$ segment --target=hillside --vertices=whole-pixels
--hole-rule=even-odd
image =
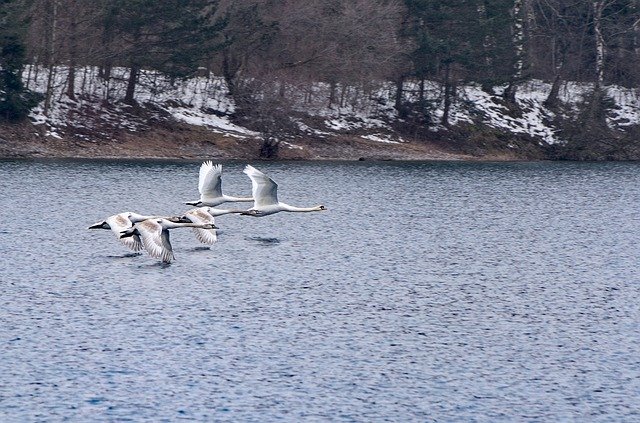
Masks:
[[[566,84],[560,95],[562,108],[551,110],[543,105],[551,86],[537,80],[520,85],[516,98],[517,108],[504,102],[500,87],[489,93],[475,86],[460,87],[451,108],[448,128],[438,125],[443,110],[441,87],[434,83],[427,87],[430,108],[419,123],[413,116],[400,118],[393,106],[394,86],[380,82],[365,98],[360,92],[344,93],[339,106],[327,107],[328,86],[314,84],[312,94],[300,92],[300,99],[288,105],[284,120],[281,111],[268,111],[263,115],[277,114],[287,124],[274,127],[265,127],[239,111],[221,78],[211,75],[173,81],[156,72],[143,72],[136,93],[136,104],[128,105],[119,100],[124,96],[126,69],[116,69],[112,78],[106,82],[100,79],[95,68],[85,68],[79,73],[75,98],[71,99],[65,93],[66,69],[58,68],[55,73],[54,94],[46,112],[44,101],[31,114],[27,123],[0,125],[0,157],[155,158],[257,159],[265,141],[276,148],[272,157],[282,159],[329,159],[348,160],[371,159],[426,160],[512,160],[562,158],[558,153],[576,141],[571,124],[579,114],[581,101],[591,88],[587,85]],[[610,86],[606,92],[613,105],[607,109],[605,133],[599,133],[610,147],[604,155],[596,151],[588,159],[635,159],[639,157],[633,134],[640,120],[640,103],[634,91]],[[45,92],[46,77],[43,72],[41,78],[25,78],[30,90]],[[410,100],[415,88],[408,84],[404,94]],[[30,75],[38,74],[27,68]]]

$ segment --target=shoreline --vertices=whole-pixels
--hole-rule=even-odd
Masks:
[[[170,126],[162,125],[143,132],[128,132],[114,133],[112,139],[83,139],[75,137],[59,137],[47,136],[37,127],[28,123],[11,126],[0,126],[0,159],[79,159],[102,160],[200,160],[204,158],[214,160],[240,161],[253,160],[336,161],[515,161],[541,160],[533,157],[522,157],[517,150],[489,152],[475,155],[449,150],[432,142],[422,141],[412,141],[393,143],[386,143],[368,140],[354,134],[319,139],[299,138],[280,142],[277,157],[266,159],[259,156],[262,140],[215,132],[204,128],[187,125]]]

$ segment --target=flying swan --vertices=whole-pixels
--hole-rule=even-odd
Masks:
[[[172,229],[189,227],[212,230],[217,228],[213,223],[197,223],[182,221],[175,222],[168,219],[160,218],[158,219],[149,219],[137,223],[132,227],[121,232],[120,237],[122,239],[137,236],[139,237],[145,249],[151,257],[161,259],[163,263],[169,263],[175,258],[171,244],[169,230]]]
[[[236,213],[243,213],[245,210],[237,210],[217,209],[206,206],[192,209],[184,213],[184,215],[180,217],[196,224],[215,224],[215,217],[227,214]],[[215,229],[203,229],[194,227],[193,230],[198,241],[204,244],[214,244],[217,240],[217,235]]]
[[[139,237],[135,234],[127,238],[120,238],[121,232],[133,227],[135,223],[150,219],[158,218],[161,216],[146,216],[131,212],[124,212],[107,217],[105,220],[96,223],[88,227],[88,229],[108,229],[112,230],[124,245],[133,251],[139,251],[143,249],[142,243]]]
[[[320,205],[312,207],[295,207],[278,201],[277,194],[278,185],[273,180],[263,173],[248,164],[243,171],[252,180],[252,194],[254,199],[254,203],[253,207],[240,214],[247,215],[258,217],[262,217],[283,211],[288,212],[310,212],[327,210],[324,205]]]
[[[198,189],[200,193],[200,199],[195,201],[186,202],[185,204],[198,207],[207,206],[216,206],[226,202],[246,202],[253,201],[253,198],[247,197],[239,197],[229,196],[222,193],[222,183],[221,179],[222,171],[222,165],[219,164],[215,165],[210,161],[205,161],[200,168]]]

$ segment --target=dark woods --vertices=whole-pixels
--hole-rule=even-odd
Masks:
[[[128,68],[126,95],[122,98],[105,100],[136,104],[136,91],[141,70],[157,70],[179,80],[207,72],[223,77],[237,107],[236,116],[256,123],[256,128],[270,134],[288,128],[293,106],[314,96],[313,85],[321,81],[329,87],[325,102],[331,108],[369,96],[377,84],[393,82],[397,92],[392,100],[399,116],[416,126],[450,126],[449,110],[459,87],[473,82],[502,97],[515,113],[519,113],[515,98],[521,82],[535,78],[553,84],[545,104],[551,111],[563,108],[558,96],[565,81],[590,82],[594,92],[584,99],[580,116],[590,122],[590,128],[598,128],[606,115],[607,102],[602,88],[612,84],[628,87],[640,87],[640,0],[242,0],[0,0],[0,94],[0,117],[19,120],[34,103],[37,97],[23,88],[18,78],[25,63],[38,64],[52,75],[58,65],[70,68],[65,92],[72,100],[77,93],[75,70],[88,66],[99,67],[101,78],[108,82],[114,67]],[[43,94],[45,112],[52,102],[50,85]],[[437,101],[445,110],[435,119],[432,112]],[[428,81],[441,87],[438,93],[424,89]],[[575,126],[575,137],[584,137],[584,126]],[[278,147],[271,135],[266,154]]]

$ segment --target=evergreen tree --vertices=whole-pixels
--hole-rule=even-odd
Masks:
[[[22,72],[24,65],[24,47],[18,35],[18,28],[12,25],[12,21],[9,16],[6,9],[12,1],[4,0],[0,5],[0,120],[17,121],[25,118],[31,109],[37,105],[40,97],[25,88],[22,82]]]
[[[483,61],[487,59],[479,56],[485,53],[483,47],[484,37],[480,30],[478,8],[475,2],[462,0],[453,0],[446,2],[423,0],[405,0],[413,23],[410,30],[413,34],[416,44],[416,48],[411,55],[414,66],[415,75],[421,82],[425,79],[434,79],[442,82],[444,108],[441,124],[449,126],[449,113],[452,102],[459,84],[481,76],[478,70],[484,68]],[[424,94],[421,89],[419,98],[423,99]]]
[[[216,40],[216,35],[223,25],[224,21],[214,19],[217,2],[204,0],[110,0],[105,11],[105,28],[108,42],[113,45],[108,49],[116,52],[114,61],[129,68],[130,72],[124,102],[134,103],[134,94],[140,70],[144,68],[158,70],[174,78],[186,77],[194,73],[197,69],[219,46]]]

